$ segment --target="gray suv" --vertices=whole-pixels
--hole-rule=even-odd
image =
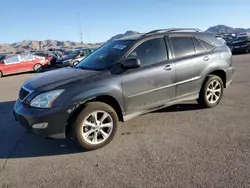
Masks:
[[[221,101],[224,89],[230,85],[234,72],[232,65],[232,55],[229,48],[211,34],[202,32],[197,29],[189,29],[171,29],[155,30],[148,33],[124,38],[108,42],[92,53],[75,67],[70,67],[43,73],[26,81],[20,89],[19,98],[14,105],[14,115],[16,120],[27,129],[43,136],[53,138],[74,138],[80,146],[87,150],[93,150],[107,145],[114,137],[119,126],[118,121],[125,121],[142,114],[189,100],[197,100],[201,107],[206,108],[214,107]]]

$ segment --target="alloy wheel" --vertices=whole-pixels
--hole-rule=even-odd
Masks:
[[[41,71],[42,67],[40,64],[36,64],[34,67],[34,70],[38,72]]]
[[[209,84],[207,88],[206,95],[208,102],[212,104],[216,103],[220,98],[221,96],[222,91],[222,87],[219,81],[215,80],[212,80]]]
[[[82,136],[84,140],[90,144],[95,145],[102,143],[107,140],[110,136],[112,132],[113,128],[113,120],[110,114],[104,111],[95,111],[85,118],[83,125]]]

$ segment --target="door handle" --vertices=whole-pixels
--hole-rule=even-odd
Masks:
[[[163,69],[168,71],[172,69],[172,65],[168,64],[170,65],[167,65],[164,67],[165,68]]]
[[[205,61],[207,61],[211,58],[209,56],[205,56],[203,59]]]

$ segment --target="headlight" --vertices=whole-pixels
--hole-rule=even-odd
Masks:
[[[38,95],[30,102],[30,106],[40,108],[49,108],[53,105],[52,104],[55,100],[64,90],[63,89],[61,90],[55,90],[43,93]]]

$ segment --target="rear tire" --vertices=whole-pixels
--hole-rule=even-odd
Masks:
[[[38,73],[42,71],[42,65],[38,63],[36,64],[35,64],[33,68],[34,72]]]
[[[1,70],[0,73],[0,79],[3,75],[2,71]]]
[[[215,75],[208,75],[201,89],[198,100],[197,100],[200,106],[204,108],[210,108],[215,106],[219,104],[222,98],[224,90],[224,87],[223,82],[220,77],[219,77]]]
[[[90,102],[85,104],[83,109],[77,118],[73,126],[73,134],[74,138],[79,145],[86,151],[95,150],[103,147],[111,142],[115,136],[118,129],[118,117],[116,113],[112,107],[104,103],[100,102]]]

